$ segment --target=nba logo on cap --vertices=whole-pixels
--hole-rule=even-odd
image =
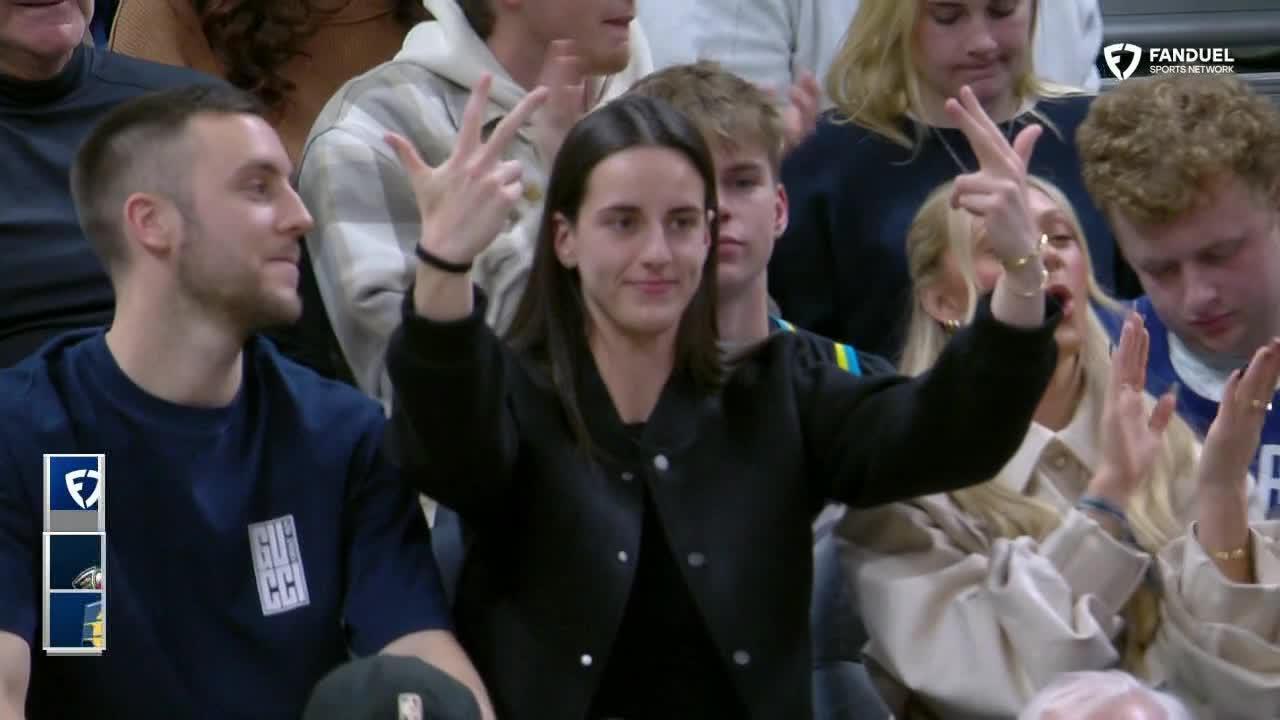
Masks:
[[[416,693],[400,693],[398,696],[398,720],[423,720],[423,702],[421,696]]]
[[[49,500],[49,509],[55,511],[82,511],[97,512],[104,488],[104,474],[105,456],[82,454],[50,454],[45,456],[45,483]]]

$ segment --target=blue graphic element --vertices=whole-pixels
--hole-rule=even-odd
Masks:
[[[91,593],[83,592],[59,592],[55,591],[50,593],[49,604],[49,642],[51,648],[82,648],[87,605],[101,605],[104,593],[98,592]]]
[[[88,511],[97,512],[101,494],[103,479],[99,465],[99,456],[50,455],[48,461],[48,477],[46,478],[49,488],[51,510]]]
[[[49,535],[49,586],[51,590],[74,589],[73,580],[81,572],[91,567],[103,567],[101,535]]]

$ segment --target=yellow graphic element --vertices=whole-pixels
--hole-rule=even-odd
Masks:
[[[92,644],[88,645],[95,648],[104,648],[104,626],[105,622],[103,609],[99,608],[97,615],[93,621],[86,624],[89,631],[87,640]]]

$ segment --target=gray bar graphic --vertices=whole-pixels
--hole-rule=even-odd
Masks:
[[[72,510],[49,510],[49,531],[57,533],[64,532],[86,532],[95,533],[103,531],[99,510],[88,511]]]

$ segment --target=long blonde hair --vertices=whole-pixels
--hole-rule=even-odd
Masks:
[[[915,137],[908,137],[899,125],[906,116],[925,117],[920,78],[915,63],[916,52],[914,31],[921,9],[919,0],[862,0],[848,28],[825,79],[825,89],[843,121],[856,123],[905,147],[915,149],[922,139],[924,129],[917,124]],[[1084,91],[1053,83],[1040,77],[1034,71],[1033,40],[1029,40],[1024,63],[1014,81],[1014,96],[1020,103],[1032,99],[1078,94]],[[1034,39],[1039,0],[1029,0],[1032,4],[1030,33]],[[1053,129],[1047,118],[1033,111],[1040,121]]]
[[[924,291],[942,278],[946,257],[950,254],[969,286],[968,318],[972,317],[978,295],[973,260],[976,235],[972,214],[950,206],[951,181],[932,192],[916,215],[907,236],[908,265],[915,295],[901,368],[905,375],[920,375],[935,363],[948,339],[948,330],[926,310],[921,299]],[[1126,513],[1138,546],[1153,555],[1185,531],[1174,503],[1174,496],[1188,497],[1199,445],[1193,431],[1176,416],[1165,433],[1164,443],[1150,477],[1133,498]],[[965,512],[980,521],[993,536],[1008,538],[1029,536],[1041,541],[1061,523],[1061,513],[1054,506],[1015,491],[999,476],[985,483],[949,494],[952,500]],[[1094,401],[1089,425],[1102,434],[1101,415],[1110,369],[1111,338],[1096,313],[1090,311],[1080,356],[1085,392]],[[1144,585],[1132,598],[1124,611],[1128,622],[1123,660],[1129,670],[1143,671],[1141,662],[1159,624],[1159,604],[1154,589]],[[1030,186],[1045,193],[1067,216],[1086,266],[1090,301],[1098,308],[1121,313],[1121,306],[1103,292],[1094,279],[1086,239],[1071,204],[1060,190],[1043,179],[1031,178]],[[1148,397],[1149,408],[1154,406],[1155,398]]]

